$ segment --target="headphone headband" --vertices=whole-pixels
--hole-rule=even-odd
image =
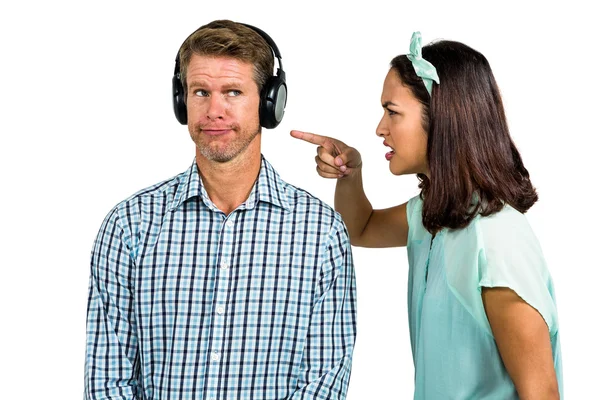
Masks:
[[[282,57],[280,52],[276,44],[270,36],[265,32],[259,28],[256,27],[248,24],[243,23],[239,23],[253,30],[257,33],[268,43],[271,48],[273,52],[275,57],[273,58],[277,58],[279,65],[279,69],[283,70],[281,59]]]
[[[281,54],[273,39],[264,31],[251,25],[243,23],[238,24],[248,27],[260,35],[267,43],[270,47],[279,65],[277,69],[276,75],[272,75],[263,86],[260,96],[260,100],[259,113],[261,126],[270,129],[276,127],[282,120],[287,99],[287,86],[285,80],[285,73],[282,66]],[[173,106],[175,115],[178,121],[183,125],[187,125],[187,108],[184,97],[185,90],[181,81],[180,58],[178,50],[175,63],[174,75],[172,79],[173,99]],[[195,33],[203,27],[201,27],[187,37],[183,44]]]

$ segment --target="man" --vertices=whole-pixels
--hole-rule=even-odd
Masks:
[[[266,34],[258,29],[229,21],[214,21],[204,26],[187,38],[179,52],[174,83],[176,117],[186,124],[197,149],[193,165],[183,174],[141,191],[116,206],[105,219],[93,247],[88,313],[85,394],[88,399],[343,399],[346,395],[356,331],[355,285],[350,243],[341,216],[321,201],[283,181],[261,154],[261,125],[272,127],[281,120],[285,98],[285,77],[273,75],[274,57],[279,51]]]

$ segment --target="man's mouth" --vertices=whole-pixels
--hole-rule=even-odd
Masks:
[[[201,129],[204,134],[211,136],[217,136],[226,134],[230,132],[232,130],[229,128],[214,128],[210,127],[212,128],[203,128]]]

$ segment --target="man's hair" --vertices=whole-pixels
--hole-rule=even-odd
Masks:
[[[271,47],[262,36],[252,29],[242,24],[227,20],[216,20],[201,27],[188,37],[182,45],[179,51],[181,79],[184,90],[187,91],[187,69],[193,54],[215,57],[227,57],[250,63],[254,66],[254,79],[260,93],[268,78],[273,75],[274,59]]]
[[[397,72],[402,82],[423,105],[423,127],[427,134],[427,158],[431,180],[423,174],[418,174],[423,202],[423,225],[432,233],[445,227],[453,229],[466,227],[477,214],[485,216],[500,211],[506,203],[524,214],[537,201],[538,197],[517,149],[510,136],[500,92],[487,59],[479,52],[461,43],[452,41],[439,41],[422,47],[422,56],[436,68],[440,81],[439,85],[434,84],[430,97],[421,78],[417,76],[411,63],[405,55],[394,57],[390,67]]]

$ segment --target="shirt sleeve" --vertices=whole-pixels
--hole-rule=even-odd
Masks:
[[[558,331],[557,313],[554,296],[553,284],[539,243],[524,215],[511,208],[506,208],[498,214],[481,220],[480,228],[483,245],[483,252],[480,261],[480,287],[506,287],[511,289],[515,292],[526,302],[538,311],[544,319],[552,336]]]
[[[355,277],[350,244],[347,231],[337,214],[321,271],[321,277],[317,288],[316,299],[312,310],[311,319],[301,364],[297,389],[290,398],[295,399],[345,399],[350,376],[352,357],[356,334],[356,296]]]
[[[500,212],[484,217],[478,217],[467,227],[446,235],[444,260],[449,267],[446,272],[447,281],[451,291],[484,331],[493,336],[482,301],[481,292],[483,287],[506,287],[514,291],[526,302],[533,307],[543,316],[552,337],[558,331],[558,324],[553,285],[539,244],[525,216],[511,207],[506,206]]]
[[[416,240],[422,240],[427,232],[422,223],[422,212],[423,202],[419,195],[418,195],[411,198],[407,203],[407,209],[406,207],[408,226],[409,226],[408,237],[408,241],[407,245],[411,243],[411,241]]]
[[[129,241],[130,237],[120,223],[117,210],[115,208],[106,218],[99,231],[92,252],[87,318],[87,330],[85,372],[85,399],[137,399],[139,363],[138,352],[138,339],[136,335],[136,323],[133,298],[134,265]]]

